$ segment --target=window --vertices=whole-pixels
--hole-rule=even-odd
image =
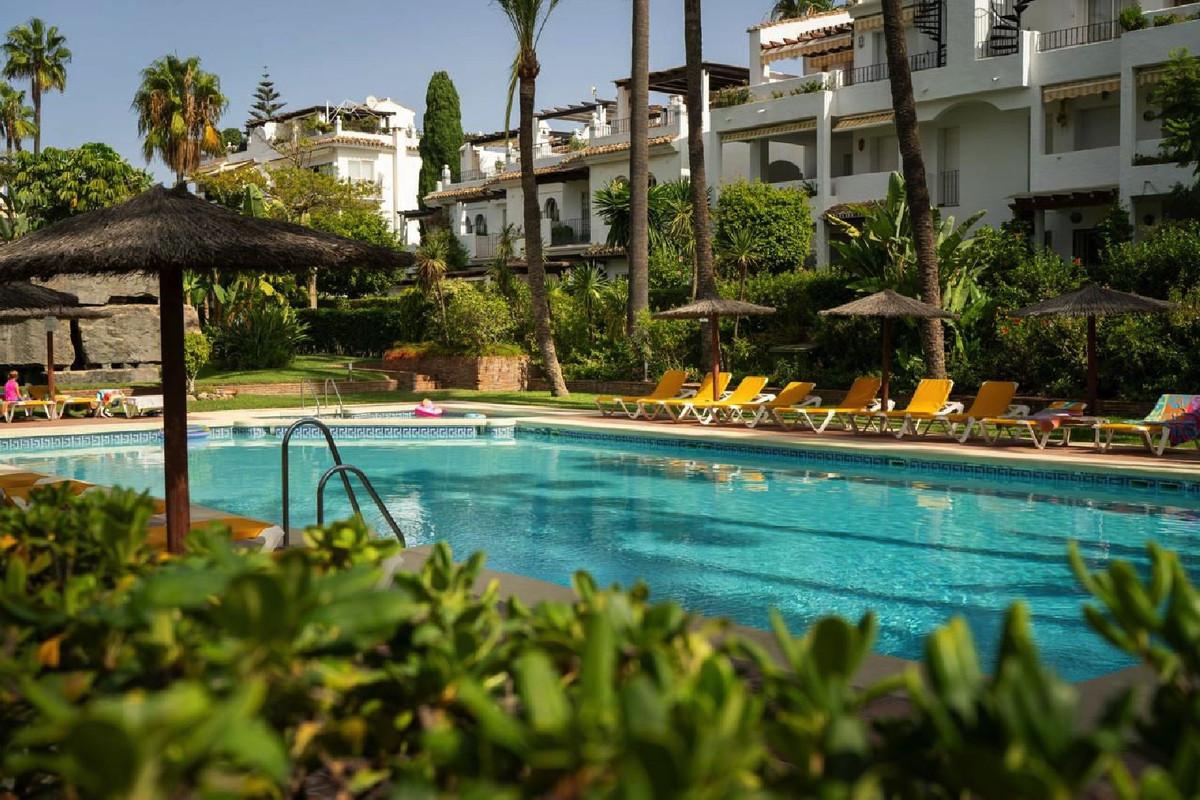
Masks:
[[[1101,254],[1103,247],[1101,237],[1096,229],[1077,229],[1073,231],[1072,248],[1072,257],[1079,260],[1084,267],[1100,265],[1101,261]]]
[[[656,186],[658,182],[656,176],[649,172],[648,177],[648,185],[651,189]]]
[[[768,170],[768,182],[773,183],[781,183],[801,180],[803,176],[801,169],[795,164],[789,161],[783,160],[778,160],[770,163]]]
[[[465,233],[469,235],[474,232],[472,218],[468,215],[465,220]]]
[[[488,232],[487,220],[484,214],[480,213],[475,216],[474,224],[476,236],[486,236]]]
[[[346,163],[346,178],[351,181],[361,181],[376,182],[375,164],[374,160],[362,159],[349,159]]]
[[[553,222],[558,222],[560,219],[559,209],[558,204],[555,198],[548,198],[545,203],[544,208],[544,217]]]

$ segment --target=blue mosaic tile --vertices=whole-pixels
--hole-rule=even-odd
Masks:
[[[0,452],[21,452],[33,450],[51,450],[144,444],[159,444],[162,440],[162,430],[150,430],[148,431],[109,431],[96,433],[13,437],[0,438]]]

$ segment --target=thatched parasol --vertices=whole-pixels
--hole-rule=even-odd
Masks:
[[[1089,408],[1092,414],[1099,414],[1098,381],[1098,365],[1096,339],[1097,317],[1141,313],[1165,313],[1175,308],[1177,304],[1135,294],[1110,289],[1094,284],[1088,284],[1081,289],[1022,308],[1011,314],[1015,317],[1054,316],[1087,317],[1087,387]]]
[[[713,400],[718,399],[720,390],[718,376],[720,372],[721,354],[719,326],[720,317],[739,316],[758,316],[775,314],[774,308],[757,305],[742,301],[719,298],[706,298],[697,300],[690,304],[654,314],[655,319],[697,319],[710,321],[712,361],[712,374]]]
[[[822,316],[850,316],[877,317],[882,319],[882,366],[881,393],[882,409],[888,409],[893,322],[898,318],[937,319],[952,319],[958,316],[943,309],[897,293],[891,290],[885,290],[840,306],[820,311]]]
[[[158,185],[121,205],[74,216],[0,247],[0,280],[46,278],[61,274],[115,274],[138,273],[158,275],[160,286],[160,331],[163,360],[164,428],[168,545],[170,552],[180,552],[189,526],[186,383],[183,367],[184,314],[183,278],[185,270],[235,270],[253,273],[305,272],[314,268],[352,267],[387,270],[405,267],[412,258],[406,254],[349,240],[293,224],[244,216],[195,197],[182,184],[170,191]]]
[[[47,398],[53,401],[55,394],[54,334],[58,319],[96,319],[111,316],[111,312],[96,307],[80,305],[75,295],[24,282],[0,285],[0,323],[38,319],[46,320],[46,342]]]

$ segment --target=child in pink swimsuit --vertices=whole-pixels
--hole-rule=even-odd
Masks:
[[[20,388],[18,380],[20,374],[16,371],[11,371],[8,376],[8,380],[5,384],[4,391],[4,402],[16,402],[20,400]]]

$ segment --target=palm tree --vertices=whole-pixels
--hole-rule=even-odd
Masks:
[[[34,119],[34,110],[24,104],[25,92],[16,89],[6,82],[0,82],[0,128],[4,133],[7,154],[22,150],[22,141],[36,134],[38,129]]]
[[[770,13],[770,18],[775,21],[798,18],[817,13],[828,11],[834,9],[834,0],[776,0]]]
[[[702,125],[705,99],[703,92],[703,57],[701,0],[684,0],[685,67],[687,80],[686,104],[688,119],[688,150],[690,173],[693,239],[695,249],[696,291],[697,297],[716,298],[717,292],[713,263],[710,217],[706,176]],[[707,346],[710,337],[706,335],[703,339]]]
[[[541,69],[537,54],[538,42],[551,13],[560,0],[496,0],[513,28],[517,46],[510,77],[505,125],[509,130],[514,96],[519,94],[520,132],[519,136],[525,236],[525,255],[536,339],[546,376],[554,396],[566,396],[568,392],[558,360],[552,333],[541,237],[541,214],[535,173],[534,144],[534,126],[536,81]]]
[[[596,304],[602,301],[608,281],[603,271],[594,263],[588,263],[583,265],[574,267],[565,275],[561,285],[564,291],[582,305],[587,325],[589,341],[593,341],[595,332],[593,326],[594,311]]]
[[[928,304],[941,307],[940,282],[932,210],[920,140],[900,0],[883,0],[882,6],[886,47],[896,131],[901,155],[916,257],[921,299]],[[922,320],[921,328],[926,370],[931,377],[945,378],[944,330],[940,319]]]
[[[442,285],[449,267],[450,250],[447,237],[443,235],[427,235],[415,253],[416,278],[419,286],[424,294],[434,296],[438,304],[440,324],[444,337],[448,337],[446,326],[446,310]]]
[[[143,154],[148,164],[156,154],[174,171],[180,182],[199,165],[202,153],[218,155],[224,152],[218,122],[229,101],[220,91],[220,81],[216,75],[203,71],[198,57],[180,58],[174,55],[168,55],[155,61],[141,72],[141,83],[132,102],[132,109],[138,113],[138,133],[144,136]]]
[[[7,60],[4,69],[4,76],[8,78],[29,78],[31,87],[30,94],[34,109],[33,120],[35,127],[33,134],[35,155],[41,152],[41,113],[43,92],[52,90],[65,91],[66,65],[71,61],[72,55],[56,26],[46,26],[42,19],[34,17],[26,24],[13,27],[8,33],[3,49]]]
[[[632,0],[632,43],[631,76],[629,88],[630,116],[629,130],[631,139],[629,172],[630,180],[630,239],[627,253],[629,265],[629,290],[625,330],[632,335],[640,315],[649,308],[648,264],[649,260],[649,148],[648,132],[649,112],[649,0]]]
[[[489,277],[503,297],[512,298],[515,278],[511,265],[515,252],[515,242],[519,237],[515,226],[509,222],[499,233],[491,262],[488,269]]]
[[[737,270],[739,282],[738,295],[738,300],[744,300],[745,285],[750,269],[758,264],[758,248],[753,230],[748,227],[742,227],[728,232],[720,243],[722,261]],[[735,320],[733,335],[737,338],[740,321],[738,316]]]

